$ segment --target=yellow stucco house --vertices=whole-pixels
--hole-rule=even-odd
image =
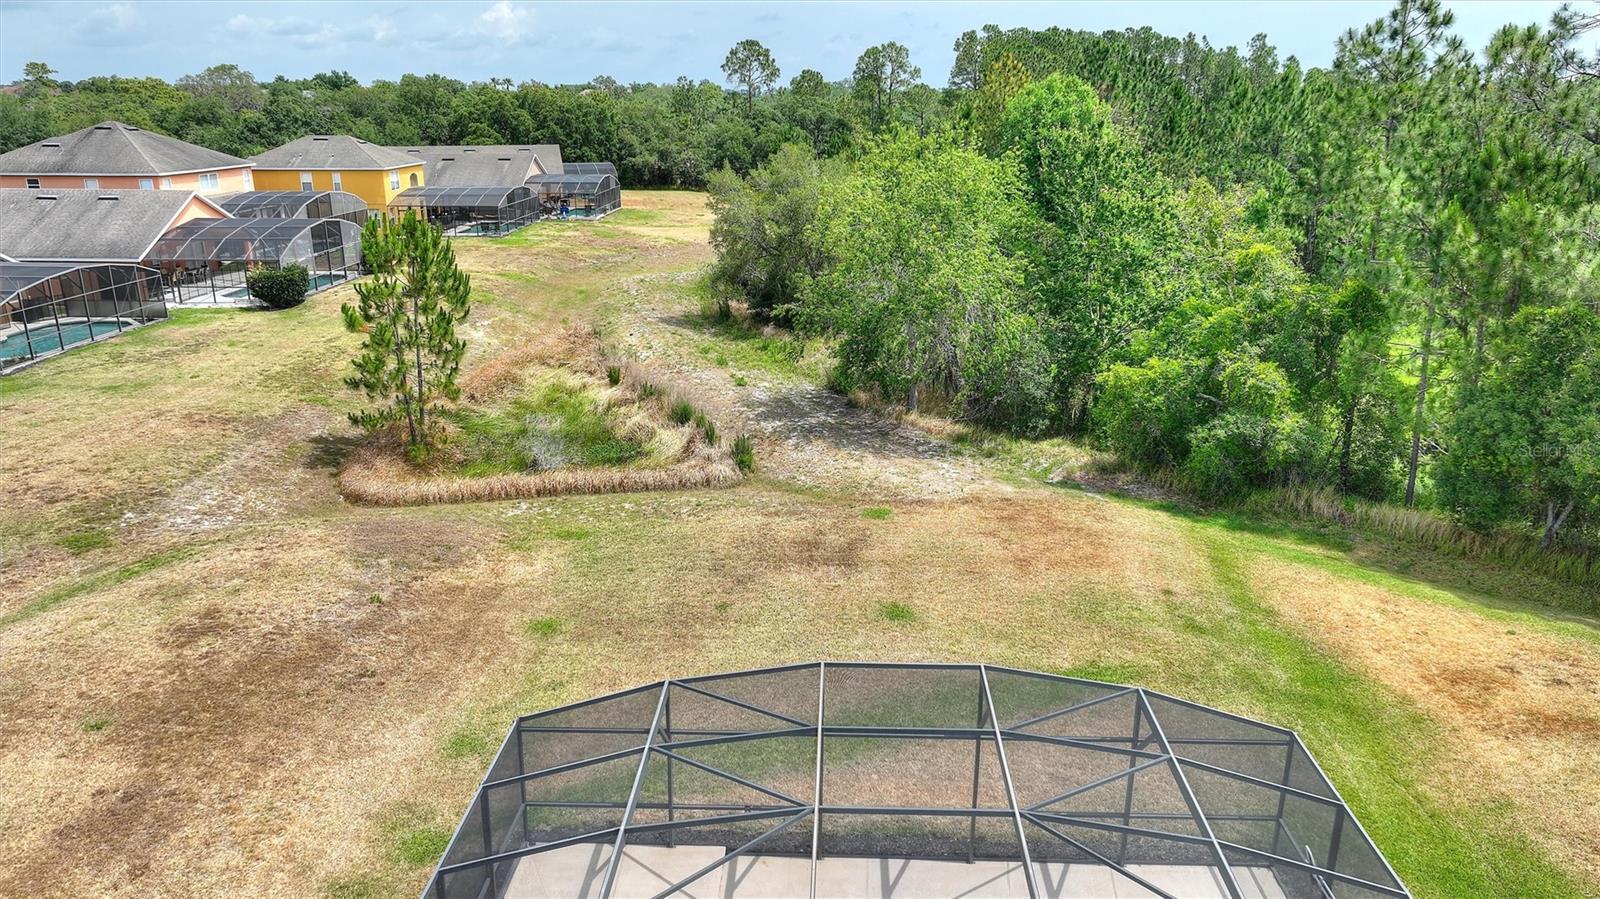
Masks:
[[[395,197],[407,188],[425,186],[425,165],[416,157],[354,137],[337,135],[309,135],[253,157],[255,190],[341,190],[361,197],[374,213],[389,213]]]

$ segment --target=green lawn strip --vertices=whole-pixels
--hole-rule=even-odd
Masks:
[[[1353,670],[1309,641],[1289,632],[1271,608],[1254,594],[1248,579],[1248,555],[1259,550],[1254,540],[1238,537],[1201,521],[1192,525],[1193,536],[1209,560],[1219,587],[1237,612],[1219,638],[1233,650],[1215,659],[1217,669],[1192,686],[1190,699],[1222,692],[1211,700],[1225,706],[1244,700],[1261,706],[1260,718],[1296,730],[1400,876],[1418,897],[1574,897],[1583,894],[1571,878],[1507,823],[1503,811],[1483,799],[1444,804],[1421,788],[1438,756],[1431,747],[1444,737],[1441,728],[1401,698]]]
[[[6,614],[0,616],[0,628],[4,628],[36,616],[74,598],[113,587],[172,563],[193,556],[195,547],[182,547],[155,554],[119,567],[99,571],[73,582],[60,586]]]
[[[590,466],[623,465],[644,455],[644,446],[617,435],[595,396],[580,387],[561,381],[551,381],[504,406],[493,410],[457,409],[444,414],[462,429],[463,458],[459,472],[471,476],[547,469],[573,463]]]

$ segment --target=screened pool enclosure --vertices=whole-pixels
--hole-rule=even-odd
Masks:
[[[295,218],[308,219],[337,218],[346,220],[360,226],[369,218],[370,212],[364,200],[352,193],[333,191],[251,191],[233,194],[219,200],[219,205],[233,216],[243,218]]]
[[[398,195],[391,205],[397,210],[414,209],[448,234],[465,236],[505,234],[531,223],[538,217],[538,206],[532,191],[527,186],[463,187],[423,187],[409,188]]]
[[[614,164],[607,162],[564,162],[563,167],[563,174],[570,175],[590,175],[603,174],[618,178],[618,172]]]
[[[98,264],[22,263],[0,260],[0,373],[71,348],[111,337],[131,328],[167,317],[161,274],[151,268],[129,264]]]
[[[529,178],[526,184],[537,192],[542,215],[549,217],[599,218],[621,207],[621,192],[619,183],[614,174],[564,174],[560,175],[540,175]]]
[[[424,899],[531,897],[882,897],[1225,897],[1229,899],[1372,899],[1410,895],[1294,732],[1143,689],[992,666],[823,662],[665,681],[517,719],[425,889]]]
[[[180,302],[248,303],[251,299],[244,279],[250,267],[276,268],[299,264],[308,270],[308,291],[315,292],[362,274],[360,227],[344,219],[229,218],[188,220],[167,231],[151,250],[146,263],[159,269],[173,296]]]

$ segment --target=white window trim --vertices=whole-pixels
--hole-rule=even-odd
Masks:
[[[37,190],[41,189],[41,180],[37,178],[28,178],[25,182],[26,188],[32,190]]]
[[[301,190],[314,190],[314,182],[312,173],[303,171],[299,173],[299,178]]]
[[[144,190],[153,190],[155,186],[153,179],[145,178],[141,178],[138,182],[139,189]]]
[[[205,172],[199,174],[199,186],[201,191],[209,190],[220,189],[220,175],[215,172]]]
[[[400,174],[398,170],[391,170],[389,181],[391,190],[398,190],[400,187]]]
[[[85,178],[83,181],[83,188],[86,190],[99,190],[99,178]]]

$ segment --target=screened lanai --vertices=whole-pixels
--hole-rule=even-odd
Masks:
[[[226,219],[193,219],[168,230],[151,250],[146,263],[159,269],[164,280],[180,302],[250,303],[251,298],[244,278],[251,267],[279,268],[296,264],[308,269],[308,290],[314,293],[362,273],[361,228],[343,219],[230,218]]]
[[[134,327],[165,318],[167,313],[160,273],[151,268],[129,264],[20,263],[0,259],[0,373],[76,346],[105,339]]]
[[[612,899],[644,897],[990,899],[1377,899],[1410,895],[1295,732],[1140,688],[986,665],[821,662],[664,681],[516,719],[434,873],[423,899]]]
[[[526,184],[537,192],[542,215],[564,218],[570,217],[599,218],[621,207],[621,193],[618,179],[611,174],[558,175],[540,175],[529,178]]]
[[[448,234],[465,236],[504,234],[527,225],[538,217],[538,208],[533,192],[527,186],[460,187],[425,186],[409,188],[398,195],[391,206],[397,210],[414,209]]]
[[[609,162],[563,162],[563,174],[570,175],[586,175],[605,174],[618,177],[616,166]]]
[[[219,200],[219,205],[231,215],[242,218],[301,218],[308,219],[337,218],[347,220],[359,226],[365,223],[371,213],[365,201],[357,195],[341,191],[250,191],[232,194]]]

